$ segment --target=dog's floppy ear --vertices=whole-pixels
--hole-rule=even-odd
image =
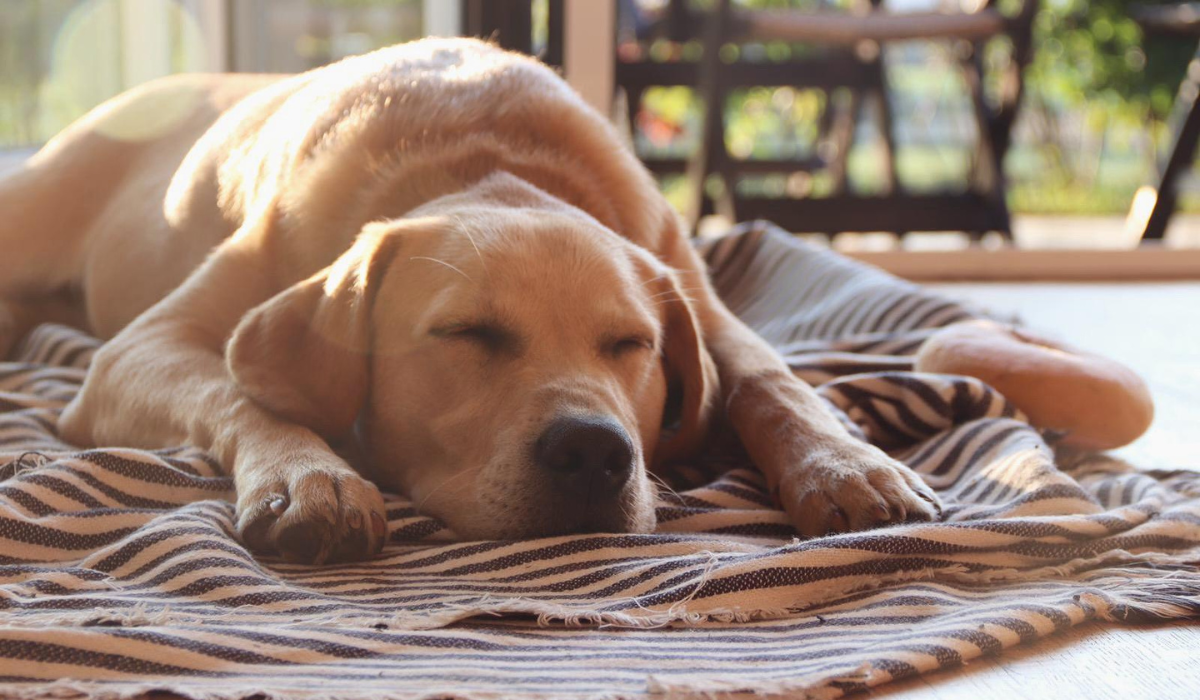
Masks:
[[[657,447],[654,461],[660,464],[688,456],[700,448],[708,433],[719,382],[716,367],[704,343],[700,324],[691,303],[682,290],[674,272],[660,271],[657,279],[661,286],[655,296],[665,315],[662,353],[668,385],[675,396],[668,399],[668,412],[678,412],[677,429]],[[665,420],[672,422],[674,417],[668,415]]]
[[[352,247],[330,266],[280,293],[249,312],[234,331],[226,350],[228,368],[243,393],[283,419],[309,428],[328,439],[336,440],[349,435],[367,395],[368,359],[371,337],[370,311],[373,294],[398,245],[398,235],[387,226],[376,224],[362,230]]]

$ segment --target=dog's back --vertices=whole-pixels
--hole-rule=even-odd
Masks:
[[[454,150],[501,169],[506,159],[565,159],[588,180],[577,191],[601,184],[633,189],[650,184],[631,157],[613,158],[611,128],[544,65],[482,42],[464,39],[428,39],[357,56],[298,76],[186,75],[157,80],[108,101],[73,124],[0,185],[0,249],[11,252],[0,259],[0,297],[35,297],[70,287],[82,291],[93,333],[109,337],[180,283],[211,250],[261,207],[278,207],[283,215],[321,232],[312,261],[341,253],[364,222],[380,215],[377,191],[393,188],[386,180],[432,151],[444,158]],[[418,202],[428,179],[404,182],[410,200]],[[153,275],[131,276],[129,271],[150,269]],[[608,199],[595,196],[596,208]]]

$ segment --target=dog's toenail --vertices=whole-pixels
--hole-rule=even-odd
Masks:
[[[876,504],[873,509],[876,519],[883,521],[889,521],[891,518],[891,513],[887,506],[880,504]]]
[[[269,504],[269,508],[272,513],[277,516],[281,516],[287,508],[287,499],[280,497],[276,497],[271,500]]]
[[[347,515],[347,522],[350,528],[356,530],[360,529],[362,525],[362,514],[358,511],[350,511]]]
[[[374,531],[376,536],[382,539],[387,535],[387,524],[383,517],[377,513],[371,512],[371,518]]]

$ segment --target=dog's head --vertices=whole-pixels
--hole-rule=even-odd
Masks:
[[[408,494],[420,510],[440,518],[462,536],[481,538],[525,537],[585,531],[647,532],[654,526],[653,491],[646,469],[650,461],[684,453],[703,437],[716,375],[703,343],[695,313],[675,274],[646,252],[577,210],[562,206],[518,207],[495,198],[481,202],[458,195],[404,218],[371,224],[333,265],[257,307],[243,319],[228,348],[230,369],[245,393],[276,414],[337,442],[358,429],[370,456],[376,482]]]

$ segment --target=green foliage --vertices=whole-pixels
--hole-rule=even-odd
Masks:
[[[367,9],[379,7],[400,6],[412,5],[413,0],[305,0],[306,4],[313,7],[343,8],[358,9]]]
[[[1148,110],[1155,117],[1162,118],[1168,115],[1176,89],[1195,47],[1191,41],[1160,37],[1143,38],[1143,32],[1129,14],[1136,4],[1172,4],[1163,0],[1045,0],[1036,19],[1034,40],[1037,49],[1027,75],[1031,89],[1056,107],[1072,108],[1091,102],[1101,105],[1114,116],[1143,120]]]

